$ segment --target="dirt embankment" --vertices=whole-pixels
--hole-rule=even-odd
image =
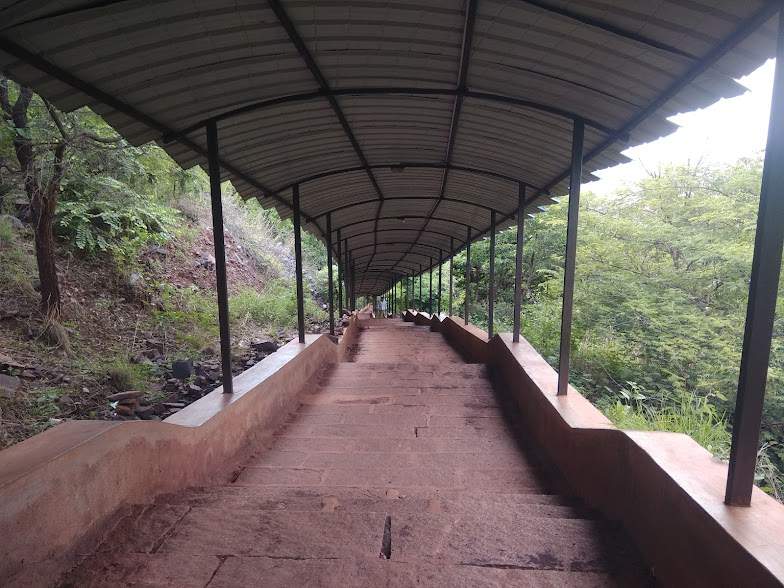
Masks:
[[[0,449],[68,419],[159,419],[171,414],[220,385],[214,286],[215,282],[212,231],[202,224],[190,221],[169,243],[144,248],[132,268],[118,268],[112,260],[88,258],[61,249],[58,264],[63,303],[63,323],[70,340],[71,354],[52,346],[40,336],[43,326],[39,313],[31,232],[25,227],[15,227],[12,253],[19,263],[12,287],[0,285]],[[289,329],[269,331],[246,321],[233,322],[234,373],[242,371],[276,349],[278,345],[294,336]],[[231,293],[246,288],[261,289],[270,275],[238,240],[227,232],[226,243],[228,281]]]

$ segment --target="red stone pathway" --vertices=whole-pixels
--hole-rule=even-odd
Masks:
[[[248,462],[234,482],[223,486],[193,489],[137,509],[119,524],[100,548],[72,572],[69,583],[75,586],[336,586],[624,586],[645,584],[643,567],[621,533],[568,498],[554,493],[554,483],[527,455],[499,405],[483,365],[465,364],[437,333],[396,320],[368,320],[352,362],[341,363],[325,375],[266,449]]]

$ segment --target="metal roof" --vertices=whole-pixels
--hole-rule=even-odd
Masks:
[[[290,217],[291,185],[300,184],[304,228],[323,238],[328,211],[357,262],[357,293],[376,293],[387,288],[392,277],[417,271],[454,244],[462,247],[469,225],[474,239],[488,230],[491,209],[497,210],[503,227],[517,209],[519,183],[527,185],[526,212],[533,212],[567,190],[573,118],[586,121],[584,181],[592,180],[594,171],[627,161],[621,150],[667,135],[677,127],[666,118],[745,91],[735,80],[774,55],[779,0],[586,0],[578,3],[559,0],[280,1],[218,0],[60,0],[56,2],[0,0],[0,65],[14,79],[28,85],[66,111],[89,105],[135,145],[156,140],[183,166],[206,165],[205,120],[217,120],[223,171],[245,198],[254,197]]]

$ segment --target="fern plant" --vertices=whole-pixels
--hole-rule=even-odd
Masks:
[[[134,255],[141,246],[150,242],[163,242],[169,238],[177,220],[177,213],[172,209],[138,193],[119,180],[106,176],[93,176],[67,185],[58,210],[56,228],[57,234],[70,242],[75,248],[88,254],[108,253],[122,260]]]

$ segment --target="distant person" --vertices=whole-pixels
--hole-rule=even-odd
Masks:
[[[387,302],[386,297],[382,296],[379,302],[379,306],[381,311],[382,316],[386,316],[387,312]]]

